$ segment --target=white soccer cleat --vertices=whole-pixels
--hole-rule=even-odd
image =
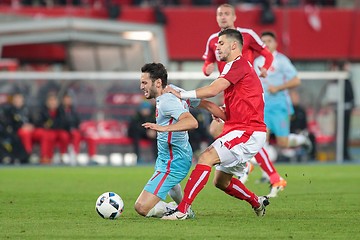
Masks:
[[[280,181],[271,185],[271,189],[269,194],[267,196],[268,198],[272,198],[277,196],[279,192],[284,190],[287,185],[287,184],[286,180],[285,180],[281,178]]]
[[[258,201],[260,204],[261,205],[257,208],[253,208],[257,216],[261,217],[265,215],[266,205],[267,207],[270,203],[267,196],[260,196],[262,197],[258,197]]]
[[[166,220],[184,220],[188,218],[188,213],[183,213],[178,210],[179,209],[175,209],[166,213],[165,214],[161,219]]]
[[[271,185],[270,188],[271,186],[270,193],[266,196],[270,198],[272,197],[276,197],[278,193],[284,190],[287,184],[287,183],[284,179],[280,178],[280,181]]]

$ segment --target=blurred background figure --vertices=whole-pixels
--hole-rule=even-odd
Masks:
[[[23,148],[26,152],[27,158],[32,154],[32,137],[34,129],[34,126],[32,121],[31,110],[25,105],[25,101],[24,96],[21,92],[16,92],[12,95],[10,103],[5,110],[5,115],[8,120],[8,127],[10,127],[13,133],[17,135],[17,136],[21,141],[22,146],[17,146],[16,151],[22,152]]]
[[[21,141],[16,132],[14,125],[12,120],[12,116],[8,115],[13,107],[11,103],[8,105],[1,105],[0,108],[0,163],[5,164],[12,164],[19,163],[21,164],[28,163],[29,159],[29,155],[26,151]]]
[[[45,164],[51,164],[54,151],[55,147],[59,146],[60,153],[62,158],[67,158],[68,146],[70,139],[69,133],[65,130],[65,125],[64,117],[62,113],[59,109],[59,102],[57,96],[52,92],[47,95],[47,98],[45,104],[42,108],[39,114],[37,121],[37,127],[34,132],[34,139],[40,142],[41,148],[41,158],[40,163]],[[62,160],[63,162],[67,162],[67,160]]]
[[[308,126],[307,115],[305,108],[301,105],[301,101],[299,92],[295,89],[289,91],[290,98],[293,105],[294,111],[290,118],[290,133],[298,134],[302,134],[308,136],[312,144],[311,152],[310,150],[309,154],[303,147],[293,148],[295,149],[287,148],[282,150],[281,153],[283,157],[289,158],[293,161],[306,161],[310,159],[315,159],[316,155],[316,143],[314,134],[308,130]]]
[[[70,160],[74,162],[76,162],[76,158],[80,151],[80,145],[82,137],[81,134],[79,127],[80,123],[80,119],[78,114],[73,104],[73,98],[67,91],[62,98],[62,100],[61,104],[59,108],[60,115],[62,115],[64,119],[63,118],[64,122],[63,128],[68,132],[70,140],[69,148],[69,152],[75,154],[70,156],[70,158],[75,158],[73,159],[68,159],[66,158],[62,160],[64,161]],[[68,164],[71,162],[65,162],[64,163]]]
[[[146,129],[141,125],[146,122],[155,122],[155,107],[148,101],[143,101],[139,106],[134,116],[129,120],[128,136],[133,139],[133,149],[139,160],[141,158],[140,149],[140,140],[150,140],[152,144],[151,151],[153,154],[153,160],[157,159],[157,143],[156,139],[157,135],[156,131],[150,129]]]

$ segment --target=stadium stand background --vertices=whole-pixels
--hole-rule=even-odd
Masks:
[[[237,6],[237,26],[253,28],[257,33],[266,30],[272,30],[276,32],[280,40],[279,50],[285,53],[295,64],[299,71],[329,71],[330,62],[348,60],[352,62],[352,74],[357,106],[360,102],[360,72],[360,44],[360,26],[359,1],[325,1],[302,1],[290,0],[288,1],[276,1],[271,4],[259,4],[260,1],[229,1]],[[209,34],[218,30],[214,15],[217,4],[227,1],[155,1],[136,1],[120,0],[46,1],[52,4],[45,4],[41,1],[0,0],[0,23],[23,21],[30,19],[38,20],[56,18],[78,17],[114,21],[122,21],[143,24],[154,24],[163,26],[165,34],[169,62],[168,67],[169,71],[199,72],[202,65],[201,57],[203,53],[206,40]],[[69,61],[68,44],[60,43],[50,43],[46,44],[4,45],[1,50],[1,67],[3,71],[29,70],[34,71],[49,71],[78,70],[79,63]],[[117,90],[116,82],[112,82],[103,89],[104,106],[99,106],[104,109],[102,118],[119,118],[125,121],[133,112],[132,104],[138,102],[137,93],[137,83],[129,83],[122,93]],[[303,103],[306,107],[316,105],[318,89],[322,88],[326,83],[317,81],[304,84],[300,89],[303,95]],[[351,140],[351,146],[360,146],[360,111],[358,106],[353,113]],[[88,93],[93,91],[98,86],[81,81],[71,83],[79,98],[87,99]],[[93,104],[85,100],[82,110],[84,120],[100,117],[91,113]],[[333,116],[328,115],[325,108],[322,122],[331,125]],[[121,98],[131,105],[124,110],[117,109],[116,105],[120,105]],[[1,89],[2,99],[6,99],[7,83],[2,83]],[[134,93],[134,102],[122,94]],[[36,106],[36,96],[30,95],[30,103]],[[111,71],[128,71],[125,67]],[[328,130],[333,134],[334,130],[330,126]],[[31,88],[28,83],[24,82],[24,86]],[[264,18],[264,14],[270,15],[270,18]],[[92,70],[100,71],[96,66]]]

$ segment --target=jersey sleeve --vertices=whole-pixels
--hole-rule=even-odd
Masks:
[[[201,99],[189,99],[185,101],[187,102],[189,107],[195,108],[199,106]],[[169,84],[169,86],[170,86],[176,90],[180,92],[182,92],[187,91],[179,87],[172,84]]]
[[[203,53],[202,59],[206,61],[207,62],[213,63],[216,62],[216,58],[215,54],[214,49],[211,48],[211,46],[213,39],[213,35],[211,35],[208,40],[206,44],[206,48],[204,54]]]
[[[164,115],[165,116],[173,118],[177,120],[178,120],[181,114],[189,111],[185,108],[184,107],[182,101],[170,93],[165,93],[166,99],[164,99],[161,103],[160,108]]]
[[[261,54],[261,52],[265,47],[265,45],[260,38],[253,30],[249,31],[249,35],[251,36],[249,39],[249,46],[251,49],[259,54]]]

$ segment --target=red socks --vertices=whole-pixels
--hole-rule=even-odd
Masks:
[[[232,178],[231,182],[227,188],[225,189],[225,193],[226,193],[234,197],[239,199],[244,200],[251,204],[253,207],[257,208],[261,205],[258,202],[258,198],[255,194],[245,187],[245,186],[239,179],[233,178]]]
[[[197,195],[204,187],[208,181],[211,170],[211,167],[206,165],[198,164],[197,164],[195,168],[192,172],[188,180],[184,190],[184,196],[182,201],[178,206],[178,210],[183,213],[186,213],[188,208],[192,203]]]
[[[256,161],[264,172],[266,172],[270,179],[270,183],[273,184],[280,181],[280,176],[277,172],[270,159],[267,153],[263,147],[255,156]]]

